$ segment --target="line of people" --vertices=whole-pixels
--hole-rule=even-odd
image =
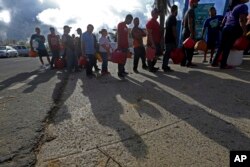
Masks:
[[[177,21],[176,17],[178,13],[178,7],[174,4],[171,8],[171,14],[167,17],[165,25],[165,32],[162,32],[159,22],[157,20],[160,13],[156,8],[151,11],[152,18],[146,23],[146,31],[139,27],[140,21],[138,17],[133,18],[131,14],[126,15],[125,20],[117,24],[117,49],[121,51],[127,55],[129,51],[129,30],[127,26],[133,22],[134,26],[131,32],[133,40],[134,57],[133,70],[135,73],[139,73],[138,68],[140,58],[142,62],[142,69],[148,70],[151,72],[156,72],[160,69],[155,65],[159,56],[163,55],[162,71],[167,72],[174,71],[168,66],[171,52],[178,47],[177,30]],[[60,41],[60,35],[56,35],[53,27],[50,28],[51,33],[47,36],[48,42],[52,55],[51,61],[44,45],[45,40],[44,36],[40,34],[40,28],[35,28],[36,34],[31,35],[30,45],[32,50],[37,50],[42,65],[45,66],[41,56],[47,56],[47,59],[52,69],[54,68],[56,58],[60,55],[60,50],[64,51],[64,58],[66,59],[67,71],[79,71],[78,61],[82,55],[87,60],[86,71],[86,75],[90,78],[94,76],[92,69],[94,67],[96,71],[100,70],[97,65],[97,61],[95,57],[96,51],[100,52],[103,61],[101,71],[102,75],[109,74],[108,67],[108,58],[112,51],[112,47],[108,38],[108,34],[106,28],[100,31],[101,36],[98,46],[96,36],[93,34],[94,26],[90,23],[84,33],[79,27],[77,30],[79,37],[74,38],[69,35],[71,28],[67,25],[63,26],[64,32]],[[208,45],[208,49],[211,49],[211,56],[210,61],[212,66],[218,66],[218,57],[222,52],[222,60],[220,64],[221,69],[231,68],[226,63],[230,50],[232,47],[235,40],[242,35],[247,35],[246,25],[248,12],[248,6],[245,4],[249,0],[233,0],[231,4],[228,13],[224,18],[216,16],[216,10],[214,7],[210,8],[209,13],[210,17],[205,21],[202,33],[202,38],[204,38],[206,28],[208,31],[206,41]],[[190,37],[194,39],[196,38],[195,9],[197,7],[199,0],[189,0],[189,8],[185,14],[182,23],[182,33],[183,41]],[[194,48],[182,48],[185,54],[184,58],[180,65],[189,67],[193,67],[197,66],[192,62],[194,52]],[[150,47],[155,49],[155,58],[152,60],[146,60],[146,50],[143,41],[143,37],[147,37],[147,42],[146,47]],[[128,73],[125,69],[126,60],[123,64],[118,64],[118,76],[124,78]],[[213,55],[216,48],[216,44],[221,25],[223,25],[221,41],[219,41],[219,46],[214,58]],[[165,53],[163,54],[163,48],[161,48],[161,42],[164,38],[165,42]],[[206,53],[205,51],[204,62],[206,61]]]

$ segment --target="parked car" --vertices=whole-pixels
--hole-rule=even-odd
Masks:
[[[17,50],[10,46],[0,46],[0,57],[17,57],[18,55],[18,54]]]
[[[12,47],[18,51],[18,55],[21,56],[28,56],[29,52],[29,50],[26,46],[22,45],[15,45]]]

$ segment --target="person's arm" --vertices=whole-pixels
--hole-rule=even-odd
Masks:
[[[47,35],[48,44],[51,51],[52,46],[51,48],[52,45],[51,44],[50,35]]]
[[[34,37],[33,34],[30,39],[30,47],[32,51],[34,50],[32,42]]]
[[[193,14],[190,14],[189,12],[188,17],[188,25],[190,32],[190,37],[194,39],[195,35],[195,31],[194,27],[193,23],[194,25],[194,18]]]
[[[175,42],[174,40],[176,47],[177,45],[177,32],[175,24],[173,27],[172,25],[172,33],[174,37],[174,38]]]
[[[147,28],[147,36],[152,48],[155,48],[155,44],[153,40],[152,31],[152,29]]]
[[[207,19],[204,23],[202,30],[201,37],[203,40],[204,38],[205,32],[207,28]]]
[[[81,38],[81,46],[82,56],[86,56],[85,47],[85,43],[83,39],[84,39],[82,35]]]
[[[239,22],[241,27],[243,31],[243,32],[244,37],[247,33],[247,25],[246,27],[247,19],[247,15],[245,14],[240,14],[239,18]]]

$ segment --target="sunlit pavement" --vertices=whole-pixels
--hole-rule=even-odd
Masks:
[[[156,73],[150,73],[139,68],[139,74],[132,73],[132,60],[128,61],[126,68],[130,74],[124,79],[117,78],[117,65],[110,63],[109,67],[111,72],[110,76],[100,76],[90,79],[85,76],[85,71],[80,73],[72,74],[69,77],[61,99],[57,102],[57,107],[50,122],[46,127],[45,134],[38,150],[36,166],[80,166],[84,167],[103,166],[155,167],[178,166],[229,166],[229,150],[250,150],[250,94],[250,57],[245,57],[243,64],[235,69],[223,70],[211,67],[207,64],[202,64],[202,58],[196,56],[193,61],[198,64],[198,68],[190,68],[169,64],[175,71],[171,73],[165,73],[161,70]],[[161,67],[161,59],[156,66]]]

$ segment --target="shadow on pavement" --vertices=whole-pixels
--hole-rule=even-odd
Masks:
[[[120,140],[123,144],[134,157],[139,158],[144,158],[147,154],[148,150],[147,146],[139,134],[127,123],[121,119],[121,115],[122,115],[126,112],[132,112],[129,110],[130,106],[125,105],[129,105],[140,99],[136,99],[131,92],[132,91],[137,89],[141,86],[126,81],[122,81],[111,76],[105,76],[109,78],[106,82],[104,78],[98,79],[89,79],[83,80],[83,94],[88,97],[91,105],[91,109],[93,113],[97,120],[101,125],[106,126],[116,131],[120,138]],[[156,118],[160,117],[160,113],[156,111],[154,115],[151,111],[146,112],[152,116]],[[131,95],[127,98],[124,94]],[[123,98],[126,97],[126,99]]]
[[[31,72],[20,73],[16,75],[1,82],[0,83],[0,91],[7,88],[13,84],[23,82],[21,81],[25,81],[32,76],[37,74],[40,71],[36,70]]]
[[[234,118],[241,118],[250,119],[248,93],[250,90],[249,84],[237,81],[221,79],[213,76],[202,73],[203,72],[192,71],[186,74],[175,71],[169,75],[175,76],[177,79],[166,76],[166,73],[162,73],[160,72],[156,74],[157,78],[144,73],[141,73],[146,79],[145,83],[150,82],[158,86],[158,91],[152,91],[150,96],[160,96],[164,99],[169,99],[166,101],[158,101],[159,106],[160,105],[172,114],[183,120],[196,129],[205,136],[228,149],[229,150],[250,150],[250,138],[241,132],[239,128],[224,119],[213,113],[209,110],[211,109],[220,114]],[[241,98],[242,102],[236,99]],[[244,105],[243,101],[248,102]],[[172,104],[176,104],[175,108]]]

